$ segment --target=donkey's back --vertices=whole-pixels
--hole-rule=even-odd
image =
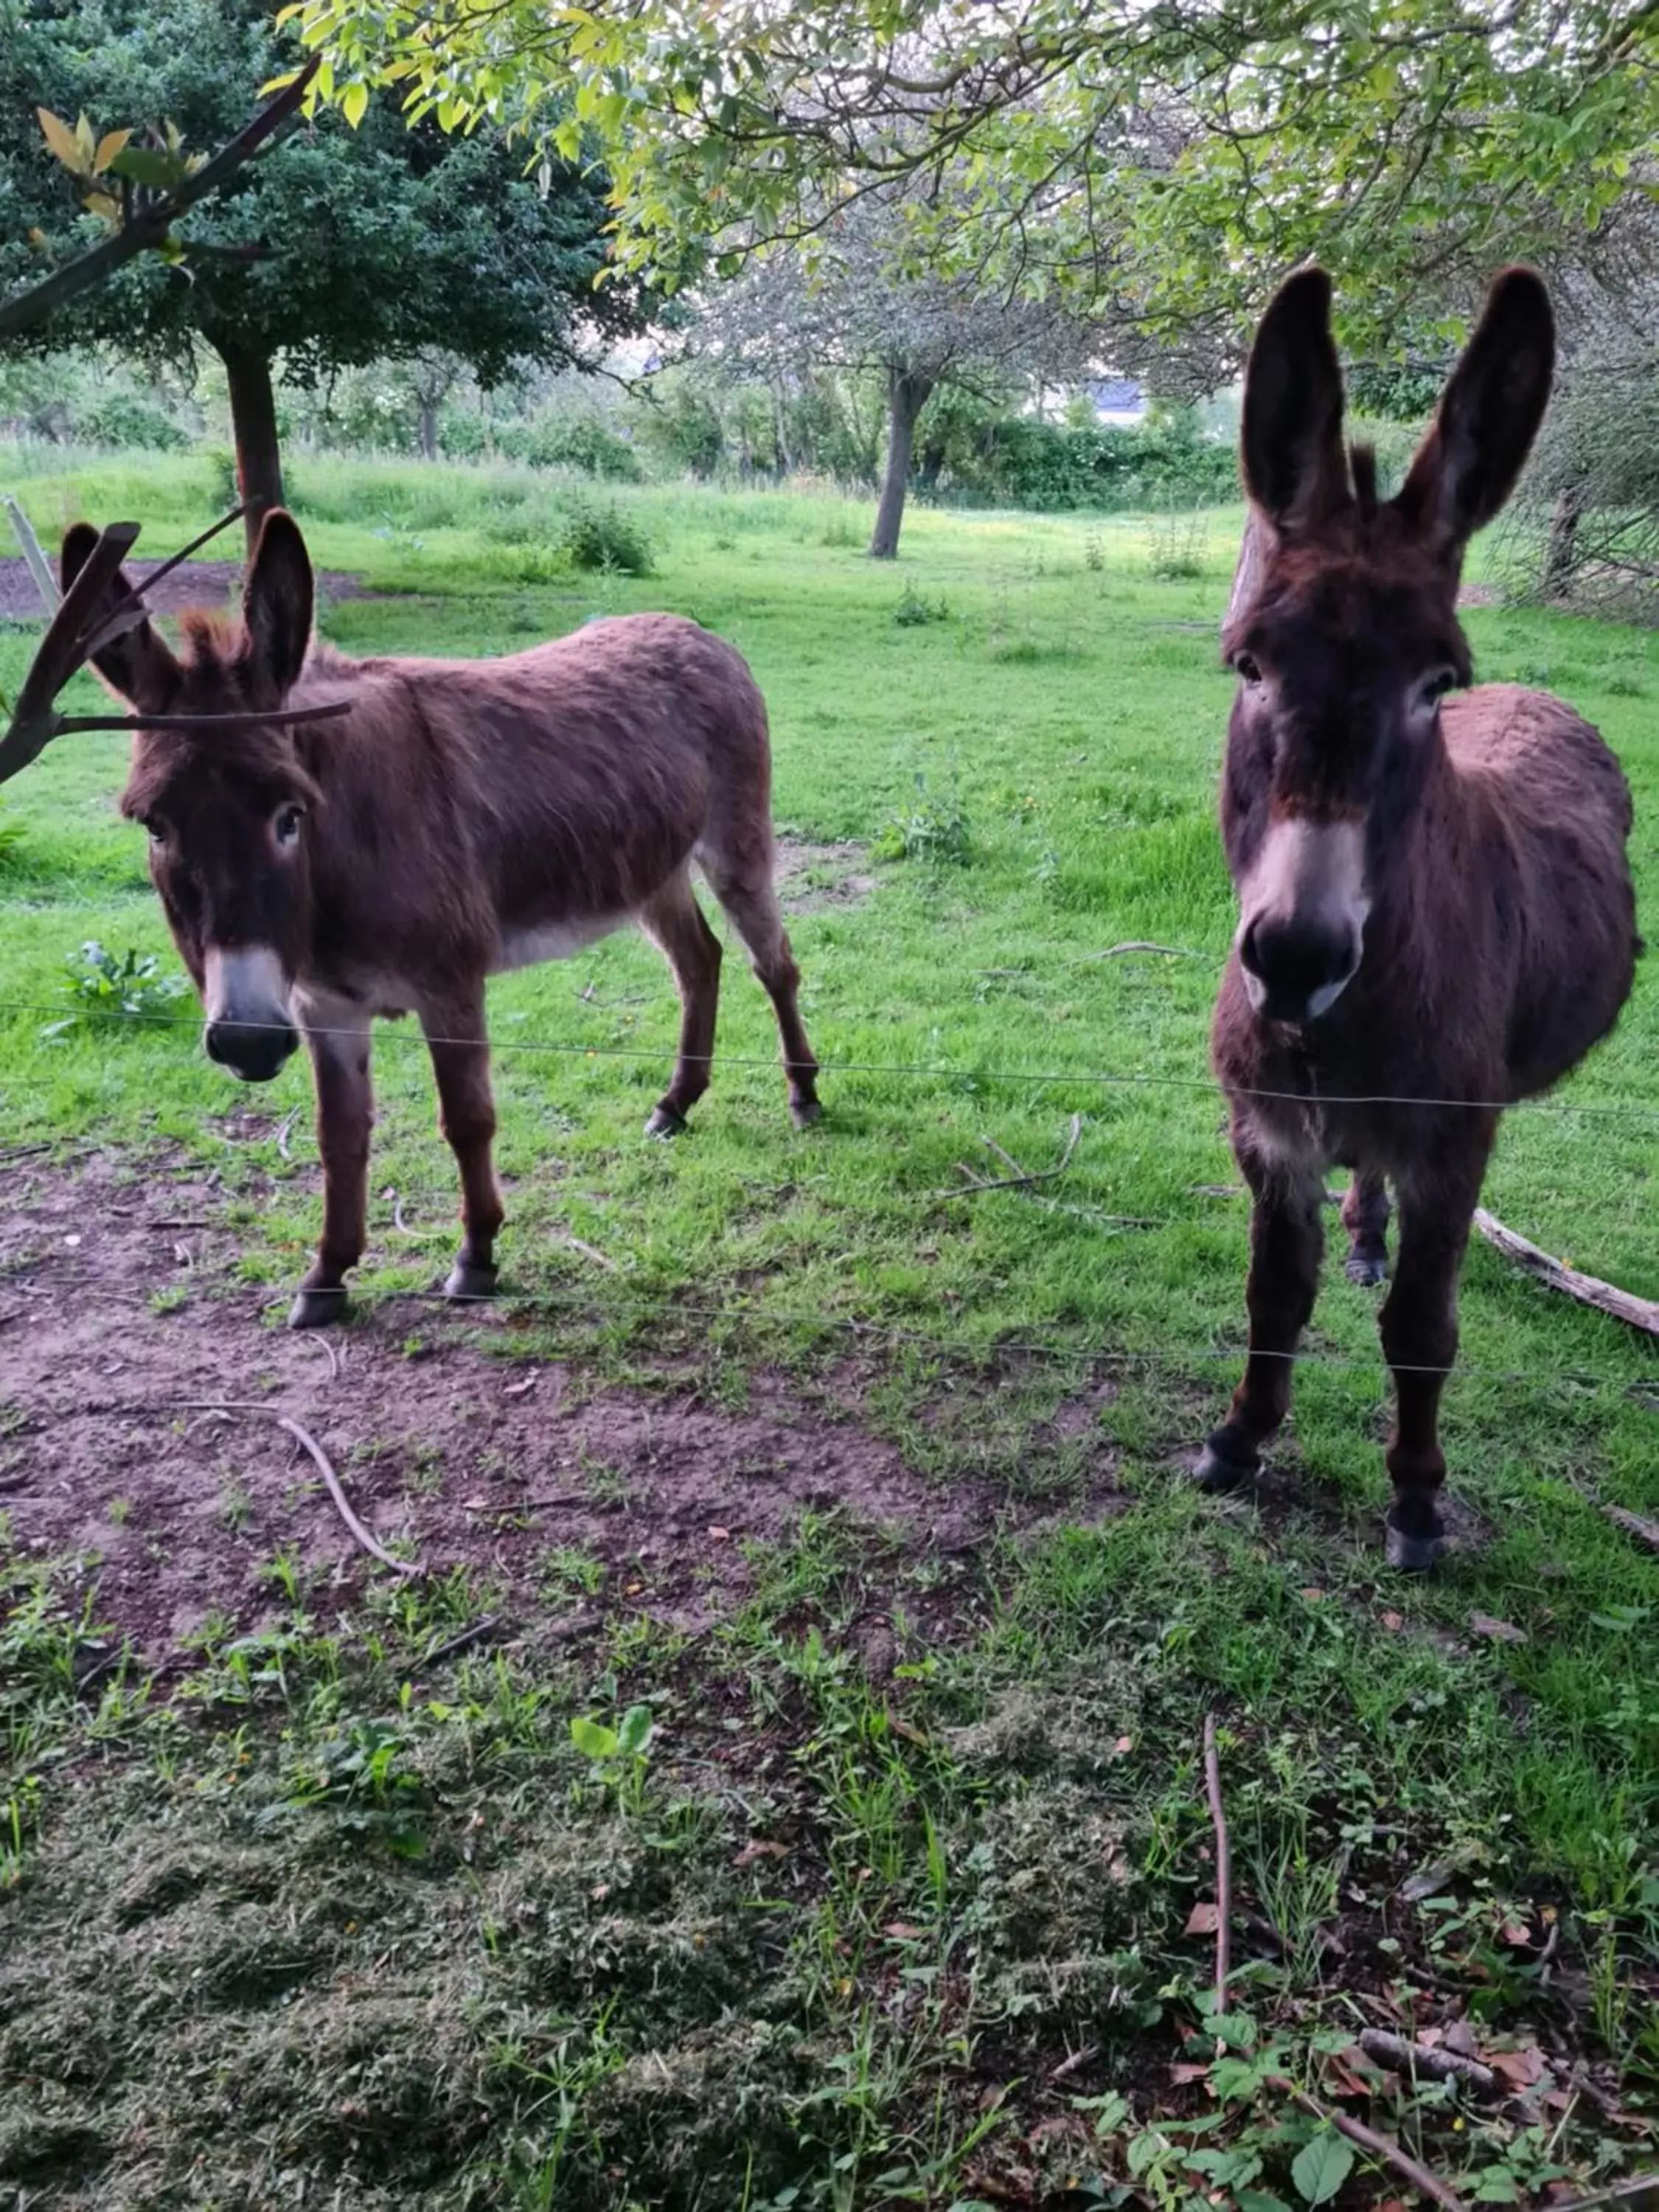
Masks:
[[[1632,987],[1637,949],[1634,892],[1625,850],[1633,814],[1623,769],[1596,729],[1561,699],[1520,686],[1494,683],[1444,702],[1441,719],[1447,750],[1474,815],[1486,827],[1485,885],[1447,880],[1444,888],[1468,926],[1471,890],[1486,890],[1492,908],[1493,947],[1510,1011],[1504,1048],[1504,1095],[1518,1100],[1547,1088],[1569,1072],[1613,1026]]]

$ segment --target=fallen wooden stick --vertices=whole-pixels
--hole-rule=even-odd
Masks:
[[[1071,1118],[1066,1141],[1058,1164],[1044,1170],[1029,1171],[990,1136],[981,1136],[981,1143],[1015,1171],[1010,1176],[992,1180],[975,1177],[963,1163],[957,1163],[957,1171],[964,1176],[963,1185],[923,1194],[927,1200],[945,1200],[1006,1189],[1024,1188],[1064,1176],[1081,1134],[1083,1115],[1075,1112]]]
[[[1636,1296],[1562,1262],[1505,1225],[1484,1208],[1477,1208],[1474,1218],[1480,1233],[1496,1249],[1552,1288],[1650,1335],[1659,1336],[1659,1303]]]
[[[1602,1504],[1599,1509],[1605,1516],[1652,1548],[1659,1549],[1659,1522],[1625,1508]]]
[[[318,1469],[343,1522],[361,1547],[396,1573],[409,1577],[421,1577],[427,1572],[423,1565],[399,1560],[387,1552],[356,1514],[333,1468],[318,1442],[303,1425],[275,1407],[256,1401],[193,1401],[174,1406],[171,1410],[228,1416],[239,1414],[261,1416],[275,1420],[306,1452]]]
[[[420,1662],[423,1666],[430,1666],[457,1655],[495,1635],[501,1630],[503,1625],[500,1615],[487,1614],[427,1651]]]
[[[1406,2077],[1419,2076],[1436,2080],[1462,2079],[1489,2093],[1497,2085],[1493,2070],[1477,2061],[1446,2049],[1428,2046],[1378,2029],[1367,2028],[1358,2037],[1359,2047],[1376,2063]]]
[[[1138,954],[1178,957],[1211,957],[1196,949],[1176,947],[1145,940],[1127,940],[1089,955],[1076,957],[1070,964],[1086,964],[1124,956]]]
[[[1231,1963],[1231,1869],[1230,1840],[1222,1795],[1215,1717],[1212,1712],[1205,1717],[1203,1742],[1206,1788],[1215,1838],[1218,1912],[1214,1982],[1217,2013],[1223,2014],[1226,2011]]]
[[[1281,2075],[1268,2075],[1267,2084],[1289,2096],[1311,2115],[1386,2164],[1407,2184],[1443,2208],[1443,2212],[1468,2212],[1464,2202],[1454,2191],[1392,2141],[1345,2113],[1330,2108]]]

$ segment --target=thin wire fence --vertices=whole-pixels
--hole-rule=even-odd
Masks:
[[[973,1064],[823,1059],[816,1066],[823,1078],[854,1074],[951,1082],[965,1080],[1043,1087],[1091,1085],[1128,1089],[1172,1089],[1222,1096],[1217,1079],[1134,1070],[1070,1069],[1063,1070],[997,1069]],[[1339,1093],[1254,1087],[1237,1089],[1236,1096],[1304,1106],[1478,1111],[1482,1113],[1543,1112],[1619,1115],[1659,1120],[1659,1099],[1564,1099],[1553,1096],[1513,1100],[1374,1093]],[[534,1039],[504,1036],[456,1036],[381,1025],[374,1033],[396,1044],[424,1049],[432,1045],[485,1050],[491,1054],[666,1062],[675,1058],[675,1044],[603,1045],[570,1039]],[[777,1056],[716,1052],[684,1054],[686,1064],[776,1070],[783,1065]],[[199,1030],[201,1015],[143,1013],[125,1017],[136,1028]],[[64,1016],[64,1003],[0,1000],[0,1012]],[[318,1026],[306,1029],[307,1036],[361,1040],[361,1030]],[[288,1032],[292,1024],[239,1021],[236,1027],[253,1033]]]
[[[854,1336],[937,1354],[966,1367],[1012,1358],[1043,1359],[1057,1365],[1119,1370],[1241,1364],[1247,1356],[1283,1359],[1297,1366],[1380,1376],[1402,1372],[1550,1388],[1566,1387],[1659,1401],[1659,1346],[1655,1346],[1655,1382],[1569,1367],[1551,1370],[1491,1367],[1458,1361],[1449,1366],[1410,1365],[1391,1370],[1383,1359],[1307,1351],[1248,1354],[1244,1346],[1169,1346],[1136,1350],[1097,1348],[1057,1340],[998,1336],[983,1340],[947,1337],[895,1323],[801,1310],[757,1305],[736,1297],[717,1305],[700,1304],[671,1290],[653,1297],[608,1291],[604,1305],[582,1293],[505,1289],[495,1297],[453,1297],[441,1290],[385,1286],[359,1300],[365,1310],[381,1304],[416,1304],[459,1315],[470,1309],[506,1319],[526,1312],[580,1313],[602,1329],[624,1313],[658,1319]],[[0,1295],[42,1295],[66,1289],[96,1291],[109,1302],[146,1303],[152,1294],[124,1291],[92,1270],[61,1269],[49,1260],[0,1272]],[[292,1290],[243,1284],[269,1308],[289,1304]],[[177,1275],[167,1287],[181,1287]]]

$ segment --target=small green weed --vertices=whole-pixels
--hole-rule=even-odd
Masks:
[[[966,866],[973,857],[973,836],[963,800],[957,770],[952,763],[945,790],[931,790],[926,775],[919,769],[915,775],[915,799],[908,811],[896,815],[873,842],[872,850],[878,858],[916,860],[930,865]]]
[[[1202,510],[1182,511],[1172,507],[1153,517],[1149,530],[1149,573],[1155,580],[1165,581],[1198,579],[1204,574],[1207,526]]]
[[[616,1791],[618,1808],[625,1814],[636,1814],[642,1806],[650,1748],[655,1732],[650,1707],[641,1704],[630,1706],[615,1728],[590,1717],[574,1717],[569,1723],[571,1741],[576,1750],[590,1759],[592,1776],[605,1790]]]
[[[79,956],[64,963],[67,979],[62,988],[72,1007],[69,1014],[45,1026],[43,1036],[56,1036],[83,1026],[117,1027],[170,1018],[189,987],[184,975],[162,970],[158,957],[130,948],[119,957],[94,939],[83,943]]]

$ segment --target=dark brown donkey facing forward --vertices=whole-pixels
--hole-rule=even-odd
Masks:
[[[1632,808],[1620,765],[1595,730],[1559,699],[1505,684],[1447,696],[1471,682],[1470,652],[1453,611],[1467,541],[1502,507],[1524,462],[1549,395],[1554,340],[1547,294],[1530,271],[1500,276],[1401,492],[1379,503],[1372,454],[1343,448],[1343,385],[1329,327],[1330,282],[1316,270],[1291,278],[1265,314],[1248,367],[1242,457],[1260,563],[1226,627],[1224,651],[1240,679],[1228,732],[1221,804],[1223,836],[1242,917],[1213,1018],[1212,1057],[1230,1103],[1233,1149],[1253,1196],[1247,1366],[1228,1417],[1204,1449],[1198,1480],[1216,1489],[1249,1479],[1290,1407],[1291,1355],[1316,1299],[1325,1171],[1334,1162],[1355,1171],[1344,1212],[1359,1279],[1383,1279],[1389,1180],[1399,1204],[1398,1266],[1379,1321],[1396,1392],[1387,1553],[1397,1566],[1426,1568],[1444,1549],[1438,1401],[1456,1350],[1456,1278],[1502,1107],[1556,1082],[1611,1028],[1630,990],[1638,939],[1625,848]]]
[[[313,1060],[325,1199],[321,1244],[290,1314],[296,1327],[331,1322],[345,1310],[345,1277],[362,1255],[371,1117],[370,1024],[413,1010],[423,1026],[437,1081],[442,1128],[460,1168],[464,1237],[447,1291],[466,1299],[492,1292],[502,1209],[490,1161],[495,1127],[485,1022],[487,975],[567,954],[635,920],[665,953],[684,1002],[678,1060],[647,1129],[674,1134],[710,1079],[721,951],[691,889],[695,860],[749,951],[776,1010],[793,1119],[817,1119],[816,1065],[797,1007],[798,975],[774,890],[769,729],[762,696],[738,653],[688,619],[646,614],[598,621],[557,641],[499,660],[349,659],[313,641],[313,572],[298,526],[280,510],[267,518],[247,579],[241,624],[186,616],[180,656],[143,620],[95,649],[93,665],[140,718],[239,717],[230,725],[139,727],[122,810],[149,829],[151,871],[177,945],[204,1000],[209,1055],[250,1081],[273,1078],[304,1036]],[[68,589],[100,544],[96,532],[79,525],[64,539],[61,568]],[[96,613],[106,624],[135,594],[116,573]],[[332,702],[347,709],[331,720],[283,721]]]

